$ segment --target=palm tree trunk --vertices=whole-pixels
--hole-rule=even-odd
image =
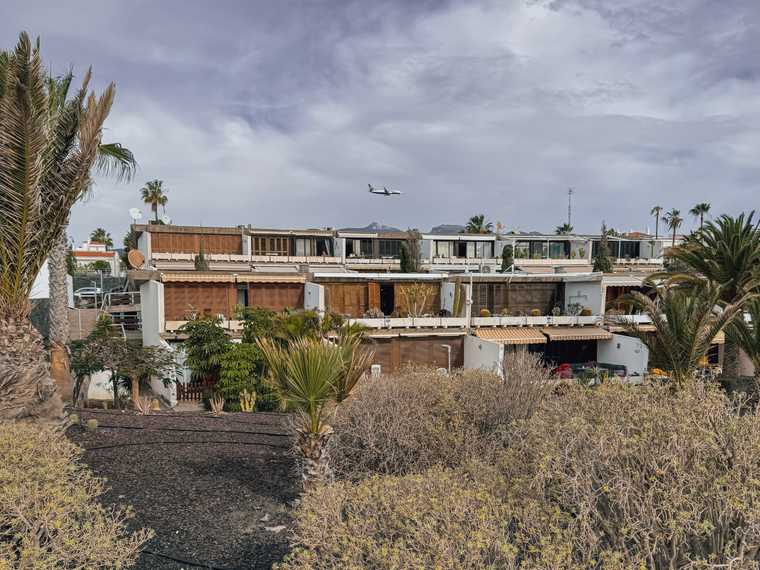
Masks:
[[[676,229],[674,226],[673,230],[672,239],[672,247],[676,246],[675,245],[676,233]]]
[[[59,423],[64,419],[63,403],[57,392],[56,384],[51,377],[42,337],[27,319],[0,318],[0,420],[18,420],[37,421],[41,423]]]
[[[49,338],[51,350],[51,369],[52,375],[59,387],[59,392],[65,400],[70,400],[73,396],[73,382],[70,371],[70,365],[68,351],[68,345],[70,338],[68,308],[67,267],[66,259],[68,247],[66,227],[64,228],[49,255],[49,291],[50,295],[49,304]]]
[[[154,214],[154,218],[156,223],[158,222],[158,213],[157,204],[153,202],[151,206]]]
[[[738,344],[734,342],[727,336],[724,346],[724,351],[722,371],[722,376],[729,378],[737,378],[739,375],[739,356],[740,348]]]
[[[302,479],[304,490],[308,490],[316,486],[333,482],[334,476],[330,463],[327,446],[333,431],[331,427],[325,425],[323,430],[317,434],[297,428],[297,446],[301,453],[304,461]]]
[[[658,239],[659,235],[659,216],[660,215],[656,216],[655,239]]]

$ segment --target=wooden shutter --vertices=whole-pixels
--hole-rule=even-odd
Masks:
[[[368,284],[368,309],[373,310],[375,309],[380,310],[380,287],[379,283],[373,282]]]

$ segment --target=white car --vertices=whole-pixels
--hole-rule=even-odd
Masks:
[[[78,298],[90,297],[94,297],[103,293],[100,287],[83,287],[74,292],[74,296]]]

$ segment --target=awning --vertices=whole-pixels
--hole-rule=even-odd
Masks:
[[[612,338],[612,333],[600,327],[592,326],[582,326],[578,327],[545,327],[540,330],[548,337],[550,341],[571,341],[594,340],[607,340]]]
[[[246,274],[238,274],[235,280],[239,283],[305,283],[306,279],[305,275],[289,275],[285,274],[281,275],[268,275]]]
[[[504,327],[506,328],[477,329],[474,334],[479,338],[507,345],[515,345],[542,344],[547,342],[546,338],[542,333],[540,329],[528,327]]]
[[[188,272],[178,273],[161,273],[161,282],[199,282],[230,283],[234,283],[234,275],[223,273],[208,273],[189,271]]]
[[[638,332],[649,333],[656,332],[656,326],[652,324],[645,323],[636,325],[634,330]],[[615,333],[630,333],[632,330],[624,326],[618,325],[610,325],[608,328],[609,331]]]
[[[726,337],[724,331],[720,331],[712,340],[712,344],[725,344]]]

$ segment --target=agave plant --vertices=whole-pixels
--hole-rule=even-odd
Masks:
[[[665,369],[678,388],[692,379],[701,359],[706,355],[715,337],[741,315],[743,304],[752,298],[751,294],[729,305],[720,306],[721,290],[708,282],[689,287],[659,286],[655,300],[639,292],[632,292],[627,298],[633,305],[650,318],[655,327],[654,334],[642,332],[632,324],[628,326],[630,333],[640,339],[649,350],[650,361]]]
[[[62,405],[50,373],[41,337],[28,321],[29,306],[28,297],[35,278],[56,241],[60,238],[72,207],[89,185],[90,170],[96,160],[104,122],[110,111],[114,95],[114,85],[109,85],[99,98],[88,92],[90,73],[86,74],[77,94],[65,103],[61,111],[51,116],[52,96],[47,88],[47,79],[38,44],[34,46],[27,34],[22,33],[15,49],[2,55],[0,67],[0,164],[0,419],[38,418],[56,419],[62,416]]]
[[[360,346],[357,337],[344,337],[336,345],[322,339],[303,337],[291,341],[287,347],[270,339],[258,340],[267,368],[269,383],[284,404],[298,414],[295,426],[297,441],[296,445],[303,459],[303,483],[305,488],[332,480],[332,475],[327,446],[333,431],[328,422],[331,409],[336,403],[345,399],[366,370],[371,358]]]

